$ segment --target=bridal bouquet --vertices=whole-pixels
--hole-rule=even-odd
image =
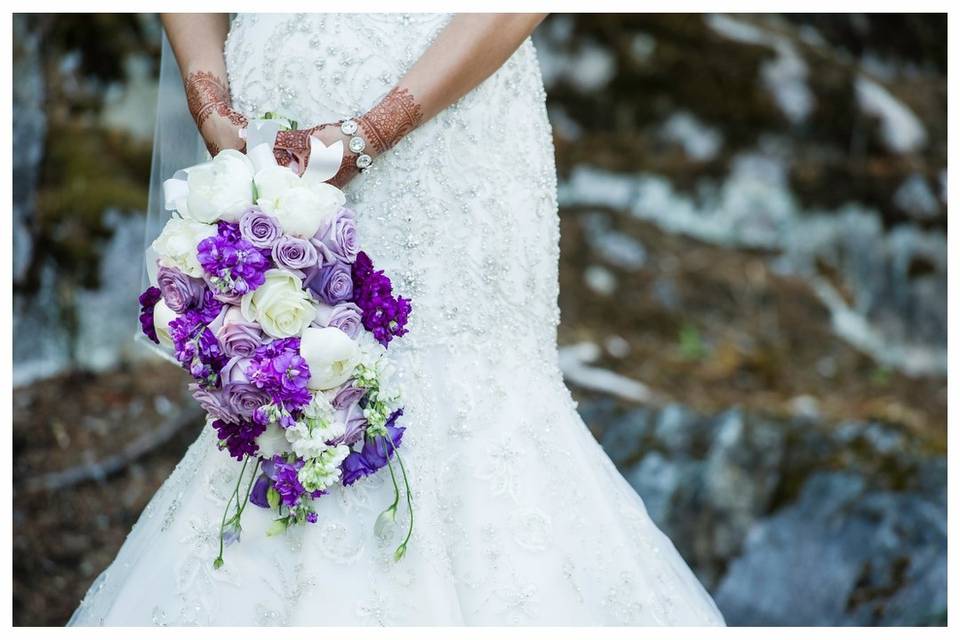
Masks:
[[[326,147],[314,140],[313,160],[302,176],[276,163],[270,144],[259,144],[247,154],[224,149],[210,161],[180,171],[163,185],[167,209],[174,213],[147,252],[152,284],[140,297],[140,325],[146,337],[167,349],[193,378],[190,391],[208,415],[208,424],[217,432],[218,446],[243,465],[221,521],[219,554],[213,566],[222,567],[224,545],[239,539],[241,515],[249,502],[277,515],[267,535],[280,534],[292,525],[317,522],[314,504],[336,484],[347,485],[387,467],[394,484],[394,501],[376,521],[378,532],[395,519],[400,502],[399,475],[404,484],[411,523],[394,557],[402,558],[412,531],[412,502],[405,468],[397,450],[405,429],[397,423],[403,412],[385,350],[393,338],[404,335],[411,301],[393,294],[390,280],[359,247],[355,217],[340,190],[324,182],[339,167],[342,143]]]

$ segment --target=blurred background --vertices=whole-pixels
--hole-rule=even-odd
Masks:
[[[590,427],[734,625],[941,625],[946,623],[946,95],[946,17],[941,15],[829,15],[552,15],[536,34],[556,142],[562,223],[560,336],[564,374]],[[201,413],[186,394],[186,375],[133,343],[141,263],[161,30],[155,15],[15,15],[14,20],[14,261],[14,622],[18,625],[64,624],[94,577],[108,565],[143,507],[202,427]]]

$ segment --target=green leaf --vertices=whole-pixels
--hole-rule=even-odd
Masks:
[[[281,498],[279,493],[274,487],[270,487],[267,493],[267,497],[268,503],[271,509],[277,509],[279,506]]]
[[[266,535],[271,536],[279,535],[285,533],[288,527],[288,519],[285,517],[276,519],[273,523],[267,530]]]
[[[222,556],[219,556],[213,561],[213,565],[214,569],[219,569],[223,566],[224,562]]]

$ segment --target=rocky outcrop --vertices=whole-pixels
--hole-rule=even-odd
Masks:
[[[599,433],[605,449],[644,500],[652,518],[667,533],[713,594],[731,625],[898,625],[943,624],[946,614],[946,460],[923,449],[900,429],[877,423],[849,423],[830,428],[804,419],[784,420],[764,418],[733,409],[714,416],[701,416],[678,404],[655,410],[644,408],[621,412],[608,402],[580,403],[585,418]]]

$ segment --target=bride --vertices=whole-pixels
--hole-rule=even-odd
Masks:
[[[162,18],[186,88],[187,103],[208,151],[243,147],[246,121],[270,111],[298,121],[301,129],[277,135],[276,159],[300,172],[309,164],[309,136],[348,142],[338,123],[355,119],[367,148],[346,154],[333,183],[343,188],[357,212],[361,240],[376,264],[392,276],[398,291],[416,301],[408,335],[390,350],[401,382],[408,426],[403,445],[416,506],[416,527],[404,558],[393,560],[394,539],[375,535],[372,524],[393,493],[380,473],[317,501],[318,522],[274,537],[263,535],[272,520],[268,510],[245,510],[243,542],[230,547],[227,564],[215,570],[221,511],[236,479],[235,461],[215,447],[215,430],[206,427],[145,510],[111,566],[97,578],[69,623],[76,625],[608,625],[712,625],[724,623],[714,603],[581,421],[559,371],[556,345],[559,229],[552,140],[536,53],[529,37],[542,15],[258,15],[170,14]]]

